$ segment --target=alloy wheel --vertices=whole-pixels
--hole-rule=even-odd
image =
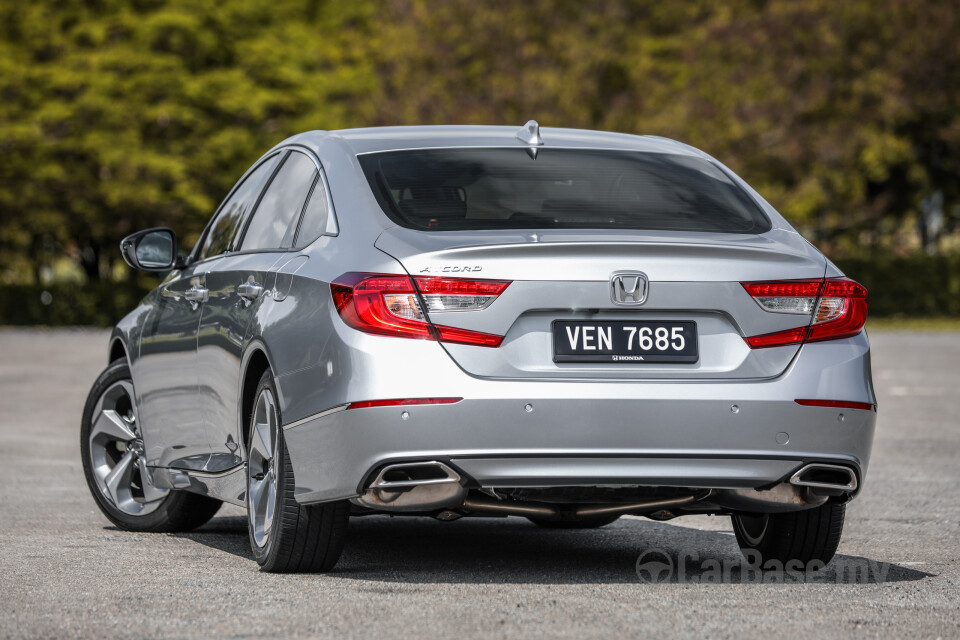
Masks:
[[[278,437],[278,418],[276,404],[273,394],[269,388],[264,388],[258,397],[253,415],[253,423],[250,434],[250,444],[247,468],[248,472],[248,514],[255,544],[259,547],[263,547],[267,544],[273,523],[277,501],[277,480],[275,458]]]
[[[89,438],[89,449],[92,469],[96,484],[103,496],[115,507],[127,515],[138,516],[147,515],[158,508],[170,491],[155,487],[146,465],[143,441],[139,430],[133,386],[129,380],[121,380],[108,387],[99,398],[95,407]]]

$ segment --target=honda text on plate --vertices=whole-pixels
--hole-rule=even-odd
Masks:
[[[867,294],[797,233],[761,196],[717,160],[687,145],[657,137],[545,128],[532,121],[522,127],[420,127],[311,132],[291,137],[265,154],[240,178],[187,256],[180,255],[175,232],[161,227],[132,234],[120,246],[132,267],[167,275],[114,330],[109,347],[109,365],[94,384],[82,416],[81,443],[85,475],[97,504],[116,526],[135,531],[183,531],[204,524],[224,501],[246,507],[253,557],[267,571],[323,571],[334,567],[346,539],[348,518],[376,514],[458,518],[518,516],[546,529],[583,529],[606,526],[625,514],[665,520],[689,514],[730,515],[740,548],[765,561],[829,563],[840,540],[846,503],[859,493],[867,469],[877,413],[866,332]]]

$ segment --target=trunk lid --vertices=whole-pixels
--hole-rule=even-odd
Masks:
[[[444,348],[461,368],[474,376],[507,379],[751,379],[775,377],[784,371],[797,352],[797,345],[751,350],[742,338],[809,325],[810,315],[774,313],[763,310],[741,286],[741,282],[824,277],[827,260],[795,232],[776,229],[758,236],[693,232],[555,230],[541,231],[467,231],[427,232],[395,227],[384,232],[376,242],[377,248],[398,260],[410,275],[508,280],[512,283],[490,306],[482,310],[430,312],[430,321],[438,324],[505,336],[499,349],[444,343]],[[604,362],[554,362],[554,321],[603,321],[696,322],[699,356],[696,363]],[[649,279],[646,300],[638,306],[617,306],[612,300],[610,278],[616,271],[641,271]]]

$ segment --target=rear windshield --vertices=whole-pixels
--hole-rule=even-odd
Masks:
[[[682,155],[617,150],[535,149],[507,148],[403,150],[359,155],[359,160],[370,185],[387,216],[403,227],[432,231],[475,229],[602,229],[669,230],[756,234],[768,231],[771,223],[743,190],[716,164],[701,158]]]

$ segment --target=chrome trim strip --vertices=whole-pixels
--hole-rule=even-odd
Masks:
[[[330,187],[323,165],[316,153],[310,147],[300,143],[292,143],[277,148],[287,150],[296,150],[308,156],[315,164],[319,172],[320,183],[325,191],[327,203],[327,216],[326,227],[324,231],[321,235],[332,236],[339,236],[339,227]],[[301,219],[298,219],[298,227],[304,213],[301,210]],[[314,186],[314,192],[318,186]]]
[[[350,403],[344,403],[344,404],[336,406],[306,417],[291,423],[287,424],[282,427],[285,430],[291,429],[306,423],[315,419],[321,418],[344,410],[348,407]]]
[[[503,144],[469,144],[465,145],[440,145],[434,146],[389,148],[357,152],[356,156],[360,156],[398,151],[452,150],[499,149],[507,149],[524,150],[523,146]],[[640,149],[626,146],[605,146],[569,146],[559,145],[548,147],[551,149],[589,151],[619,151],[649,153],[670,153],[670,151]],[[685,150],[685,155],[696,157],[689,150]]]

